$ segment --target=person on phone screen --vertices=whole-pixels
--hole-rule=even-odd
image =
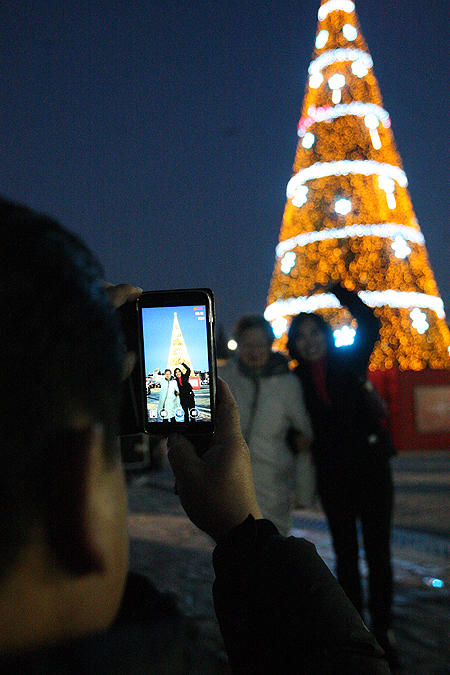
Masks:
[[[173,422],[175,421],[175,412],[178,405],[178,393],[177,382],[172,376],[172,372],[169,368],[165,368],[164,375],[160,375],[160,366],[153,371],[153,381],[158,382],[161,387],[158,400],[157,413],[158,417],[164,422],[168,421]]]
[[[180,367],[175,368],[174,373],[175,379],[177,384],[181,407],[183,408],[184,414],[184,421],[187,422],[190,420],[190,414],[195,408],[195,397],[192,386],[189,381],[191,370],[185,363],[180,364],[184,367],[185,371],[183,372]],[[195,417],[191,418],[195,420]]]
[[[0,303],[4,319],[0,324],[0,638],[0,671],[2,675],[100,675],[181,675],[194,670],[192,637],[175,605],[145,577],[130,577],[126,487],[117,436],[120,419],[122,383],[134,360],[126,352],[116,308],[140,295],[141,289],[124,284],[114,287],[107,284],[97,259],[81,241],[50,218],[0,199]],[[168,455],[176,480],[180,500],[189,518],[216,542],[213,557],[215,576],[213,589],[215,608],[233,675],[253,674],[276,675],[338,675],[390,675],[382,650],[311,543],[299,538],[283,538],[272,523],[263,519],[256,499],[248,448],[243,439],[237,407],[226,384],[220,382],[216,432],[207,440],[199,441],[197,449],[180,434],[168,437]],[[38,385],[30,393],[30,371]],[[195,672],[211,673],[209,666]]]

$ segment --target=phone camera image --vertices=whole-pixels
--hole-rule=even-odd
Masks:
[[[183,423],[183,427],[187,426],[195,433],[194,425],[201,425],[206,422],[211,423],[212,400],[210,386],[210,356],[208,346],[208,338],[210,327],[208,323],[208,308],[204,305],[189,305],[159,306],[142,306],[142,330],[143,358],[145,374],[147,426]]]

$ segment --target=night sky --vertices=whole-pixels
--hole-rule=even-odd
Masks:
[[[264,310],[297,141],[296,133],[314,42],[320,0],[149,1],[53,0],[26,2],[2,0],[0,14],[2,160],[0,170],[0,193],[54,216],[85,239],[99,256],[111,282],[129,281],[147,289],[210,286],[216,295],[218,320],[229,331],[238,315]],[[450,283],[447,264],[450,246],[449,73],[450,4],[445,0],[356,0],[356,10],[374,62],[374,68],[409,183],[409,190],[446,310],[450,315]]]

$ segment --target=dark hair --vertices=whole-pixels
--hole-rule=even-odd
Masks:
[[[4,573],[26,540],[30,522],[45,518],[48,510],[58,508],[54,503],[55,483],[63,478],[57,475],[60,453],[77,453],[67,441],[77,414],[83,414],[103,424],[106,438],[105,457],[111,461],[117,453],[115,439],[120,411],[121,377],[124,346],[117,317],[107,294],[100,265],[84,244],[52,219],[0,198],[1,250],[0,291],[2,314],[0,325],[0,344],[1,356],[0,391],[1,456],[0,465],[0,575]]]
[[[323,332],[326,338],[327,350],[333,349],[333,341],[332,332],[330,326],[320,314],[303,312],[293,317],[288,333],[287,347],[290,357],[299,361],[301,358],[296,347],[296,340],[299,329],[304,322],[309,320],[316,324],[317,328]]]
[[[244,332],[250,329],[258,328],[262,330],[269,344],[271,346],[275,338],[271,324],[262,316],[260,315],[245,315],[238,320],[235,326],[233,333],[234,338],[238,344],[242,338]]]

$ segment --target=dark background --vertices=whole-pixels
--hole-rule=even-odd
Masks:
[[[218,320],[228,332],[240,314],[264,310],[297,139],[296,132],[315,37],[319,0],[278,0],[170,1],[45,0],[33,2],[3,0],[0,9],[0,49],[2,150],[0,193],[52,214],[83,237],[98,253],[112,282],[128,281],[149,289],[210,285],[217,298]],[[356,10],[374,61],[374,69],[408,178],[411,197],[445,306],[450,312],[450,284],[447,269],[450,240],[448,63],[450,28],[450,3],[443,1],[356,0]]]

